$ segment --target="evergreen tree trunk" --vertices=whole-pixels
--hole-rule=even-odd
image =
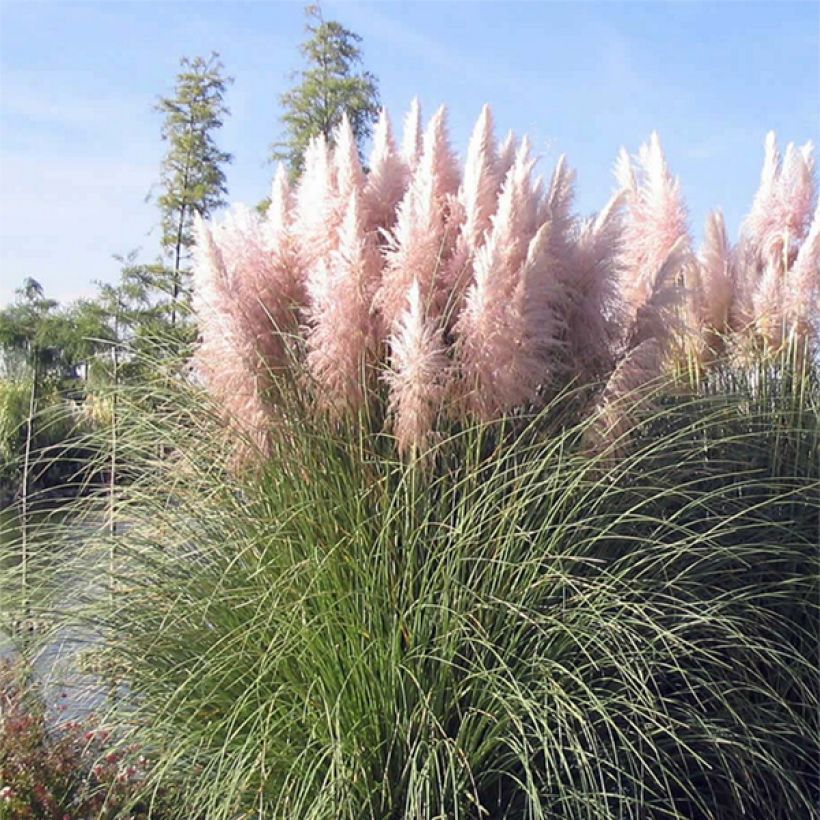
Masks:
[[[178,224],[175,243],[173,276],[172,287],[172,299],[171,322],[172,327],[176,326],[177,308],[180,288],[182,242],[183,228],[186,209],[184,203],[180,209]]]

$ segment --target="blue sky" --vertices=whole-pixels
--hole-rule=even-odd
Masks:
[[[547,174],[561,152],[578,172],[578,208],[584,214],[599,209],[613,188],[612,165],[621,144],[634,152],[654,128],[659,132],[673,171],[680,175],[696,236],[710,207],[721,206],[735,232],[757,186],[765,131],[775,128],[781,141],[817,141],[820,134],[820,3],[571,2],[326,2],[324,13],[362,35],[365,64],[380,80],[382,98],[397,125],[415,94],[428,116],[441,103],[448,104],[454,147],[463,153],[474,120],[484,102],[492,104],[499,132],[529,133]],[[301,2],[51,2],[0,0],[0,304],[7,302],[24,276],[40,279],[49,294],[64,300],[93,292],[92,279],[114,280],[118,270],[111,256],[139,248],[141,261],[154,261],[158,252],[158,212],[153,202],[164,147],[159,137],[161,118],[151,109],[159,94],[171,94],[180,57],[219,51],[227,72],[236,79],[226,98],[231,111],[218,140],[236,158],[228,170],[229,200],[255,204],[266,192],[273,169],[265,161],[270,143],[279,135],[278,95],[289,86],[288,73],[298,67],[304,20]]]

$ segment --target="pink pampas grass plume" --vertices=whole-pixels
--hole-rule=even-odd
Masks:
[[[573,299],[572,291],[576,286],[574,274],[571,267],[573,238],[577,227],[577,221],[573,211],[575,172],[568,166],[565,156],[561,154],[556,165],[546,194],[542,196],[540,192],[540,178],[536,196],[539,202],[537,219],[539,223],[549,220],[552,226],[550,244],[551,263],[553,270],[553,276],[561,286],[561,293],[556,292],[556,296],[561,296],[554,306],[557,313],[566,317]]]
[[[653,396],[659,385],[659,377],[662,371],[664,356],[663,346],[657,339],[649,338],[632,348],[621,360],[608,379],[600,398],[593,412],[591,425],[586,433],[587,447],[593,453],[617,456],[626,451],[630,434],[643,417],[651,410]]]
[[[546,205],[555,230],[555,237],[568,244],[569,235],[574,226],[575,220],[573,212],[575,173],[568,165],[565,156],[561,155],[558,160],[551,181],[546,200]],[[566,250],[567,245],[561,250]]]
[[[369,160],[369,168],[364,189],[365,211],[367,215],[367,228],[374,231],[391,229],[395,223],[397,206],[405,192],[409,179],[409,169],[397,150],[386,108],[382,109],[374,131],[372,151]]]
[[[599,378],[612,370],[620,326],[618,293],[619,277],[618,261],[620,246],[623,192],[617,192],[596,218],[587,220],[579,225],[569,249],[568,275],[565,290],[567,304],[565,311],[565,350],[569,376],[576,377],[584,384]]]
[[[354,187],[350,193],[344,219],[339,229],[338,247],[332,252],[328,260],[317,267],[317,274],[310,281],[310,296],[307,364],[319,391],[319,404],[335,415],[341,415],[348,410],[357,411],[364,405],[367,391],[367,373],[375,358],[376,336],[371,306],[379,271],[379,257],[372,243],[372,237],[365,233],[359,191]]]
[[[333,170],[333,182],[336,195],[340,204],[339,210],[341,215],[345,212],[352,190],[361,191],[364,186],[364,174],[362,169],[355,137],[348,116],[344,113],[340,122],[334,131]]]
[[[412,100],[410,108],[405,118],[402,138],[401,155],[409,170],[414,172],[422,152],[422,130],[421,107],[417,97]]]
[[[450,141],[446,107],[441,105],[429,122],[424,134],[422,152],[420,163],[429,165],[433,174],[435,195],[439,203],[446,203],[447,197],[456,195],[460,182],[460,172],[457,158],[451,147]]]
[[[719,211],[714,211],[707,217],[704,234],[704,240],[699,257],[703,293],[704,321],[709,328],[720,335],[728,329],[730,311],[734,294],[731,249],[726,230],[723,214]]]
[[[820,340],[820,202],[818,202],[808,234],[800,248],[793,266],[787,274],[784,301],[784,310],[786,322],[800,340],[817,344]]]
[[[550,270],[551,223],[536,225],[537,204],[531,178],[533,163],[525,140],[505,181],[489,236],[475,257],[475,278],[467,293],[464,307],[455,326],[466,407],[481,420],[493,419],[517,407],[536,401],[539,388],[550,375],[550,346],[554,336],[553,314],[550,306],[555,294],[555,282]]]
[[[692,261],[688,238],[682,235],[671,248],[667,256],[652,276],[646,277],[646,297],[628,326],[629,331],[624,348],[627,352],[651,337],[657,341],[661,349],[666,350],[675,337],[680,335],[682,330],[679,312],[680,302],[680,280],[686,268]]]
[[[816,197],[814,171],[813,144],[809,142],[799,149],[791,142],[787,147],[783,161],[778,188],[778,196],[785,219],[784,232],[785,257],[789,261],[796,257],[798,247],[806,236],[811,223]]]
[[[383,278],[376,299],[387,333],[391,332],[404,311],[409,287],[415,280],[420,290],[421,298],[427,308],[431,308],[443,252],[444,224],[442,211],[434,195],[435,187],[432,169],[428,165],[420,164],[407,191],[398,208],[396,224],[387,240]]]
[[[333,247],[335,240],[335,231],[328,231],[328,225],[333,223],[336,203],[330,152],[327,142],[322,134],[311,141],[304,155],[304,169],[297,188],[295,198],[296,217],[294,224],[294,233],[299,249],[300,262],[306,277],[316,263],[326,259]]]
[[[809,227],[815,195],[813,147],[809,142],[799,150],[790,142],[782,159],[778,150],[775,133],[769,132],[766,138],[760,184],[750,211],[743,224],[741,238],[745,264],[753,266],[759,275],[768,266],[773,266],[783,273],[795,259],[797,250]]]
[[[494,166],[495,174],[500,184],[506,177],[514,162],[517,150],[516,139],[514,132],[510,129],[498,148]]]
[[[293,216],[294,202],[285,167],[280,162],[273,180],[271,194],[271,200],[261,227],[263,245],[270,257],[270,272],[260,284],[260,297],[263,304],[299,307],[305,303],[304,283],[301,278],[297,245],[293,230]],[[283,321],[280,327],[285,328],[289,325],[290,321]]]
[[[254,344],[260,368],[279,370],[287,365],[283,334],[291,331],[295,328],[296,309],[301,296],[301,288],[295,251],[286,228],[274,236],[269,221],[278,219],[275,212],[280,206],[276,199],[280,194],[274,189],[272,203],[275,211],[262,222],[258,214],[243,207],[235,207],[215,229],[213,237],[220,250],[230,283],[232,298],[231,310],[243,325],[243,332]]]
[[[687,213],[680,191],[680,182],[669,172],[658,136],[654,131],[648,143],[641,146],[637,159],[637,167],[633,166],[623,149],[616,166],[616,177],[626,193],[627,213],[623,232],[621,260],[622,274],[622,290],[627,317],[635,317],[640,309],[652,298],[658,272],[668,258],[673,247],[688,248],[690,243],[687,225]]]
[[[496,209],[498,193],[503,177],[499,177],[492,115],[489,105],[484,105],[473,131],[469,144],[464,166],[463,178],[458,192],[457,207],[451,207],[451,223],[458,226],[458,232],[453,253],[448,263],[445,273],[446,286],[451,292],[449,315],[455,315],[460,309],[463,293],[472,278],[473,258],[491,225],[491,218]]]
[[[489,105],[484,105],[474,128],[468,147],[464,168],[463,180],[459,190],[459,198],[465,208],[465,217],[461,233],[467,246],[472,249],[476,249],[483,239],[485,231],[490,227],[490,220],[495,210],[497,195],[501,180],[497,174],[497,162],[492,113]]]
[[[435,425],[446,393],[449,369],[449,364],[439,330],[435,322],[426,315],[418,281],[411,284],[407,297],[407,305],[400,317],[390,338],[390,368],[386,375],[390,388],[389,410],[393,420],[393,429],[399,451],[403,454],[410,454],[413,459],[424,453],[433,439]]]
[[[196,242],[194,250],[194,306],[199,322],[201,339],[192,362],[194,371],[203,379],[230,428],[240,433],[242,442],[236,450],[237,463],[243,463],[269,451],[271,413],[263,397],[265,381],[255,346],[255,334],[245,321],[239,306],[243,302],[236,279],[231,275],[211,230],[197,214],[194,229]]]
[[[404,310],[408,291],[413,281],[417,281],[425,310],[436,316],[440,313],[447,297],[442,271],[451,250],[447,228],[451,205],[450,198],[457,183],[457,169],[447,135],[446,112],[442,107],[431,121],[425,134],[423,151],[409,187],[399,205],[396,224],[388,239],[382,284],[375,298],[383,319],[385,331],[390,333]]]
[[[763,339],[769,348],[777,348],[782,344],[784,334],[783,319],[783,278],[779,267],[775,261],[771,260],[760,278],[752,299],[755,331],[759,337]]]

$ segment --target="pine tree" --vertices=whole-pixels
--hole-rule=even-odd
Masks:
[[[362,62],[360,45],[362,38],[335,21],[325,21],[318,5],[306,6],[308,40],[300,46],[307,66],[293,75],[298,84],[279,98],[285,112],[281,118],[285,128],[284,138],[273,145],[272,158],[286,163],[293,178],[301,172],[306,148],[312,138],[322,134],[332,144],[335,130],[345,113],[349,119],[361,157],[363,143],[371,133],[373,124],[378,118],[380,108],[377,78],[369,72],[355,70]]]
[[[193,241],[193,220],[195,214],[205,217],[225,203],[224,198],[227,192],[226,179],[222,166],[232,160],[232,154],[219,150],[212,133],[223,126],[222,117],[230,112],[224,103],[225,89],[232,79],[223,75],[223,67],[215,51],[207,60],[201,57],[181,59],[182,70],[178,75],[174,96],[160,98],[156,108],[165,115],[161,136],[168,144],[168,151],[162,163],[161,173],[162,195],[157,199],[162,215],[162,246],[170,261],[170,266],[155,284],[170,299],[170,324],[175,327],[181,305],[187,304],[189,271],[187,266]]]

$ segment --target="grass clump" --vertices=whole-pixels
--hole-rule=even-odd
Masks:
[[[629,445],[588,453],[590,424],[559,424],[558,404],[539,414],[454,432],[413,464],[399,461],[388,437],[328,423],[295,407],[286,412],[270,458],[246,474],[227,469],[236,442],[222,444],[211,417],[173,392],[147,416],[122,398],[123,462],[130,465],[132,479],[118,490],[117,515],[129,524],[116,535],[113,593],[85,613],[102,636],[106,663],[126,682],[131,695],[115,704],[115,722],[155,759],[143,797],[165,788],[178,797],[178,816],[301,818],[809,818],[816,798],[816,637],[818,497],[818,388],[808,375],[797,386],[776,369],[744,374],[716,370],[697,396],[663,389]]]

